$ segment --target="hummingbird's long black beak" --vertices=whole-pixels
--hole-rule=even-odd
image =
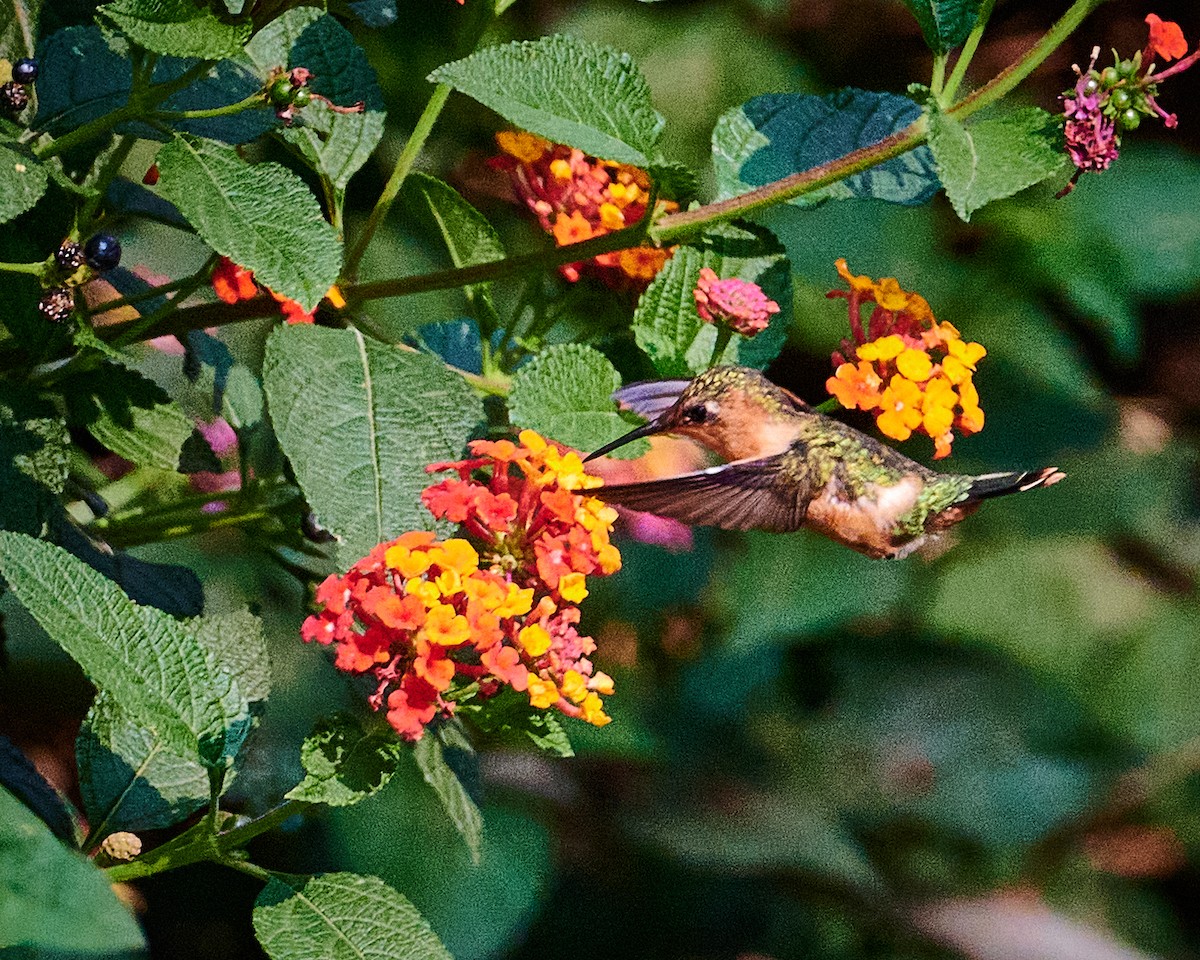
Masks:
[[[586,462],[615,450],[635,440],[664,432],[666,428],[661,423],[661,418],[657,418],[602,446],[585,457],[583,462]]]

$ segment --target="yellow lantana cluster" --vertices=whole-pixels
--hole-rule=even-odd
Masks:
[[[845,408],[876,411],[876,423],[881,433],[900,441],[907,440],[915,432],[923,432],[935,441],[935,460],[950,454],[955,429],[964,436],[980,431],[985,421],[972,377],[986,350],[981,344],[964,340],[954,325],[936,320],[927,301],[921,295],[903,290],[895,278],[874,279],[851,274],[844,259],[837,260],[836,268],[851,289],[832,291],[829,296],[848,300],[851,335],[832,356],[835,371],[825,386]],[[864,326],[860,308],[868,302],[876,305]]]

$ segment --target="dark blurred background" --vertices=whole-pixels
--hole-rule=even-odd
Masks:
[[[958,528],[941,556],[873,562],[812,536],[697,534],[686,554],[622,540],[625,570],[592,591],[582,625],[599,640],[598,665],[618,680],[607,728],[570,727],[576,759],[485,751],[478,775],[488,825],[478,867],[413,767],[364,804],[289,825],[252,848],[255,861],[275,870],[354,870],[383,876],[418,906],[457,958],[723,958],[1101,958],[1200,956],[1200,778],[1200,612],[1196,592],[1200,545],[1195,446],[1200,396],[1200,68],[1164,84],[1159,101],[1181,118],[1174,132],[1148,122],[1129,138],[1115,167],[1058,201],[1053,183],[988,207],[964,225],[942,198],[921,209],[858,201],[775,211],[766,220],[786,244],[795,270],[797,323],[771,377],[816,402],[846,323],[844,302],[826,300],[841,255],[855,273],[896,277],[989,352],[976,379],[988,426],[954,446],[953,469],[968,473],[1057,463],[1069,476],[1053,490],[993,503]],[[709,133],[718,114],[760,93],[861,88],[898,92],[929,77],[930,56],[900,0],[799,0],[522,2],[507,13],[494,40],[568,32],[628,51],[640,65],[668,122],[664,152],[708,173]],[[298,642],[307,589],[234,532],[140,548],[139,556],[192,566],[203,578],[211,611],[252,604],[267,622],[275,691],[234,794],[245,813],[266,810],[299,778],[298,745],[315,718],[358,700],[320,651]],[[79,672],[6,600],[6,659],[0,675],[0,724],[65,791],[74,790],[72,741],[92,693]],[[389,138],[351,186],[351,208],[366,213],[425,100],[429,69],[456,56],[463,10],[449,0],[412,0],[388,29],[356,29],[389,98]],[[189,869],[141,884],[137,892],[155,958],[254,957],[249,908],[258,885],[228,871]],[[541,241],[484,171],[499,118],[458,96],[440,121],[421,165],[467,192],[518,251]],[[1017,98],[1052,111],[1094,44],[1130,55],[1144,44],[1146,13],[1180,21],[1190,42],[1200,41],[1200,16],[1192,0],[1166,0],[1155,6],[1107,4],[1021,87]],[[1030,46],[1067,4],[1001,0],[968,79],[981,84]],[[372,249],[367,274],[395,277],[442,265],[429,238],[410,233],[397,215]],[[130,238],[126,260],[175,276],[204,255],[168,227],[151,227]],[[463,314],[463,298],[451,291],[372,305],[376,320],[395,333]],[[608,335],[597,343],[629,376],[642,373],[628,339]],[[264,329],[245,325],[222,332],[241,358],[255,357]],[[47,4],[46,27],[89,20],[89,4]],[[596,287],[584,315],[619,317],[629,304]]]

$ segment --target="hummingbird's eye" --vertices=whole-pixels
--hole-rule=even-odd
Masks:
[[[685,424],[703,424],[709,419],[709,410],[706,404],[696,404],[684,408],[681,413],[681,421]]]

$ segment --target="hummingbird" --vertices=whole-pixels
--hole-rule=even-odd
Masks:
[[[973,512],[983,500],[1052,485],[1066,476],[1055,467],[980,475],[944,474],[929,469],[867,435],[818,411],[756,370],[737,366],[715,366],[693,379],[636,382],[614,392],[618,405],[648,419],[647,423],[587,455],[589,461],[639,438],[670,433],[695,439],[727,462],[720,465],[667,478],[600,487],[594,494],[605,501],[688,523],[738,530],[793,531],[806,527],[871,558],[903,558]]]

